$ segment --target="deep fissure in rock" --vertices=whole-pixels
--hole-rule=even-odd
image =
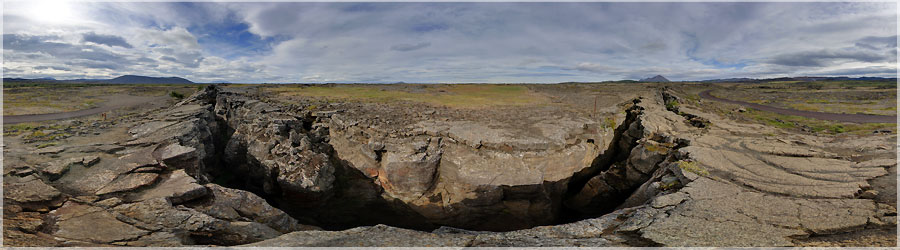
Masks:
[[[283,210],[301,223],[320,227],[327,230],[341,230],[359,226],[382,224],[412,229],[430,231],[446,224],[432,222],[402,201],[384,196],[382,187],[344,160],[339,158],[329,143],[330,130],[321,124],[320,118],[297,110],[293,114],[304,114],[275,122],[253,119],[258,114],[236,114],[238,108],[250,109],[241,112],[255,112],[259,114],[280,111],[280,108],[260,105],[258,101],[247,98],[237,98],[234,93],[221,93],[215,98],[216,129],[214,135],[215,159],[208,159],[213,164],[205,170],[212,182],[228,187],[250,191],[262,197],[273,206]],[[629,134],[643,129],[638,118],[644,108],[637,105],[640,101],[636,99],[633,106],[628,109],[625,121],[616,128],[614,137],[608,148],[595,158],[590,167],[581,170],[568,179],[535,185],[509,186],[500,186],[501,200],[548,200],[555,219],[538,223],[534,226],[565,223],[586,218],[599,216],[616,210],[642,183],[630,183],[620,188],[618,192],[606,195],[603,199],[579,204],[572,202],[592,180],[603,174],[624,179],[623,168],[615,165],[626,164],[631,151],[639,145],[642,134]],[[298,149],[308,151],[301,160],[314,161],[319,165],[333,167],[333,187],[327,191],[319,193],[302,192],[281,188],[286,184],[284,179],[278,177],[282,167],[266,168],[264,164],[272,165],[271,160],[259,155],[259,150],[278,150],[280,143],[290,143],[289,150]],[[523,229],[523,226],[512,223],[508,227],[494,225],[489,228],[461,228],[479,230],[504,231]],[[562,193],[547,193],[539,190],[553,190],[546,187],[560,184],[567,185]],[[375,152],[380,159],[386,150],[382,149]],[[259,145],[261,139],[270,139],[267,145]],[[496,213],[502,215],[502,211],[482,211],[487,214]],[[265,137],[276,134],[273,138]]]

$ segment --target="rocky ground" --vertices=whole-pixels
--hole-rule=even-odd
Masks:
[[[680,92],[649,85],[626,87],[615,95],[604,94],[597,86],[530,86],[553,102],[548,105],[486,109],[464,109],[406,103],[333,102],[307,98],[288,99],[268,98],[252,88],[208,88],[171,107],[145,110],[109,121],[110,125],[82,126],[61,144],[39,148],[21,138],[4,138],[4,245],[9,246],[183,246],[187,245],[308,246],[896,246],[896,134],[846,135],[819,135],[788,132],[762,125],[739,123],[694,105],[667,107],[666,103],[682,101]]]

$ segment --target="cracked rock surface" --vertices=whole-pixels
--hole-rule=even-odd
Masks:
[[[512,114],[486,119],[454,113],[455,120],[434,118],[451,110],[433,109],[409,116],[422,117],[422,121],[401,120],[391,126],[379,121],[398,111],[381,104],[338,104],[334,110],[313,110],[257,99],[249,89],[210,86],[172,107],[144,112],[139,119],[90,139],[32,151],[4,147],[4,242],[10,246],[261,246],[265,247],[328,246],[419,246],[481,247],[502,246],[584,246],[607,247],[634,246],[811,246],[837,238],[857,244],[896,245],[896,238],[883,236],[896,232],[896,135],[826,136],[784,133],[770,127],[738,123],[684,104],[674,113],[664,104],[679,95],[664,89],[642,88],[613,109],[619,122],[613,127],[604,127],[600,118],[536,109],[533,115],[551,119],[524,120],[512,127],[507,120],[526,119]]]

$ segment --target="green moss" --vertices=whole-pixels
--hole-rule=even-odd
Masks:
[[[602,125],[604,128],[614,128],[617,126],[616,119],[615,117],[606,117],[603,122]]]
[[[678,163],[678,167],[686,171],[702,176],[708,176],[709,172],[704,168],[697,163],[698,162],[681,160],[676,163]]]
[[[35,147],[39,149],[40,149],[52,146],[55,146],[59,144],[56,142],[50,142],[48,143],[41,144]]]
[[[679,187],[680,186],[680,182],[678,180],[674,180],[672,181],[667,183],[662,181],[659,188],[662,190],[668,190]]]

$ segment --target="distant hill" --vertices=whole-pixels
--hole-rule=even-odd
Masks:
[[[192,84],[193,82],[183,78],[177,77],[154,77],[131,75],[126,75],[118,77],[112,79],[103,81],[104,83],[123,84],[151,84],[149,83],[158,84]]]
[[[668,79],[660,75],[656,75],[656,76],[639,80],[641,82],[670,82]]]
[[[757,79],[745,78],[729,78],[725,79],[714,79],[698,81],[701,82],[757,82],[761,81]]]
[[[179,77],[155,77],[132,75],[125,75],[110,79],[81,79],[59,80],[51,78],[38,78],[34,79],[12,78],[3,78],[3,82],[31,82],[54,83],[88,83],[111,84],[192,84],[195,82]]]
[[[854,77],[856,78],[848,77],[813,77],[803,76],[801,77],[785,77],[761,79],[743,78],[714,79],[708,80],[703,80],[698,82],[727,83],[764,83],[768,82],[791,81],[807,82],[822,81],[896,81],[897,78],[869,77]]]

